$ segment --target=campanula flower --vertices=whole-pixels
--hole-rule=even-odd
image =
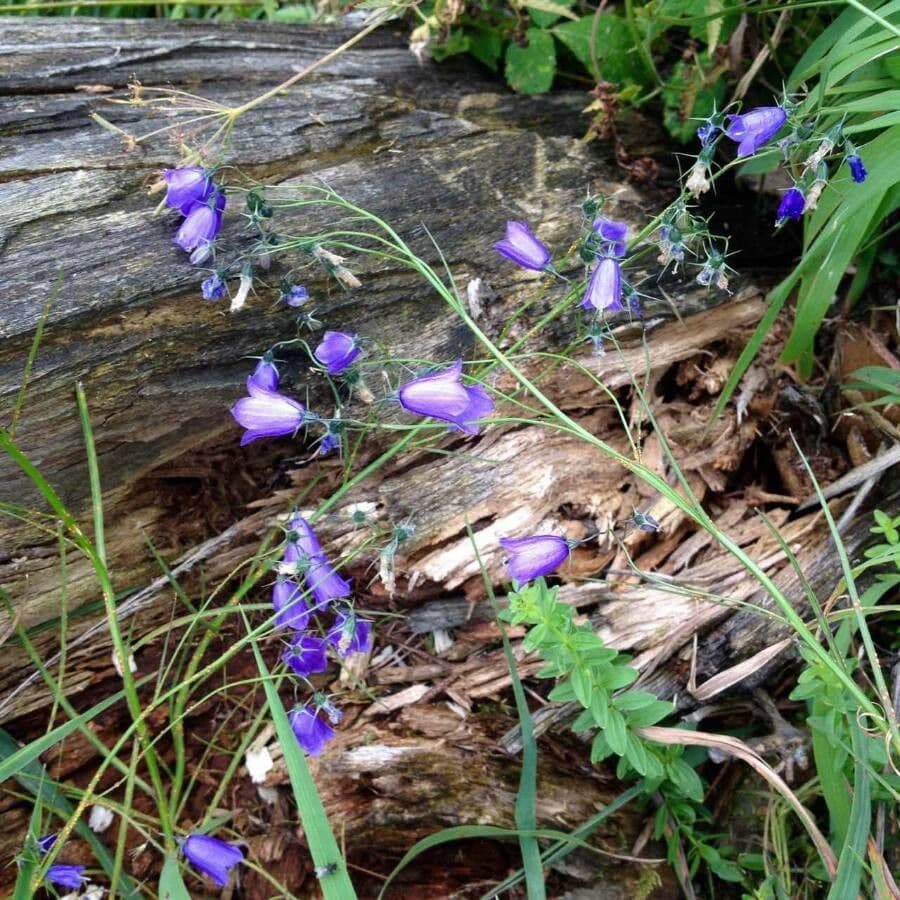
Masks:
[[[41,855],[46,855],[54,845],[58,836],[54,832],[40,837],[37,841],[37,846],[38,850]]]
[[[45,877],[48,882],[61,887],[71,889],[79,889],[85,881],[83,873],[85,869],[85,865],[79,865],[57,864],[49,867],[46,873]]]
[[[777,214],[776,225],[781,225],[787,218],[797,219],[801,218],[804,212],[806,204],[806,200],[803,191],[796,187],[792,187],[783,195]]]
[[[272,360],[271,354],[266,353],[259,361],[250,379],[258,389],[272,392],[277,391],[279,384],[280,376],[277,368]]]
[[[859,183],[865,182],[868,174],[861,157],[855,153],[851,153],[846,158],[854,182]]]
[[[720,129],[711,122],[707,121],[697,129],[697,136],[703,148],[708,147]]]
[[[322,553],[311,559],[304,573],[306,584],[316,602],[316,608],[323,608],[333,599],[349,597],[352,592],[352,588],[349,582],[337,573]]]
[[[323,672],[328,668],[327,653],[328,642],[324,639],[313,635],[300,635],[292,642],[287,650],[281,656],[282,661],[297,675],[303,677]]]
[[[353,653],[363,653],[371,649],[372,645],[371,622],[358,618],[353,610],[336,611],[334,622],[327,635],[327,639],[335,648],[341,656],[345,657]]]
[[[727,116],[728,123],[724,133],[731,139],[738,142],[738,157],[750,156],[770,140],[781,128],[787,120],[787,113],[781,106],[755,108],[744,114]]]
[[[324,456],[341,447],[341,436],[339,432],[333,431],[330,429],[319,439],[316,455],[320,455]]]
[[[232,416],[246,430],[240,441],[241,447],[261,437],[275,437],[293,435],[307,420],[307,412],[301,404],[277,392],[264,390],[255,385],[250,377],[247,383],[248,396],[240,399],[231,409]]]
[[[314,351],[315,358],[325,367],[329,375],[339,375],[346,371],[359,355],[361,351],[357,345],[356,336],[337,331],[326,331],[321,341]]]
[[[202,295],[205,300],[214,301],[221,299],[226,293],[226,283],[217,272],[205,278],[201,284]]]
[[[564,538],[550,534],[511,539],[507,538],[500,539],[500,544],[508,554],[506,565],[510,576],[514,581],[523,584],[539,577],[549,574],[558,568],[569,557],[570,545]]]
[[[288,306],[293,308],[297,308],[308,302],[309,298],[308,289],[304,286],[295,284],[287,286],[282,290],[281,297],[282,301]]]
[[[287,525],[288,531],[284,559],[288,563],[294,563],[315,557],[323,554],[323,549],[312,527],[302,515],[295,513],[290,518]]]
[[[550,250],[535,236],[526,222],[508,221],[506,227],[504,239],[494,244],[494,249],[501,255],[516,264],[524,268],[539,271],[544,270],[550,262],[551,258]]]
[[[302,631],[308,626],[310,613],[303,598],[303,590],[297,582],[279,577],[273,588],[272,597],[272,603],[276,613],[275,622],[277,626]]]
[[[207,876],[219,887],[225,887],[228,883],[230,869],[242,862],[245,854],[239,847],[210,836],[201,834],[190,834],[183,843],[181,848],[186,858],[194,867]]]
[[[187,215],[194,203],[205,201],[214,191],[215,187],[210,177],[210,173],[204,168],[199,166],[191,166],[174,169],[166,169],[163,174],[167,185],[165,203],[170,207],[178,209],[183,215]]]
[[[617,312],[623,309],[621,302],[621,275],[619,261],[611,257],[605,257],[597,261],[587,285],[581,304],[582,308],[604,311]]]
[[[624,257],[626,250],[626,240],[628,227],[626,223],[619,222],[600,215],[593,223],[592,230],[601,237],[604,243],[601,252],[607,255],[612,255],[616,257]]]
[[[325,719],[321,708],[309,704],[293,709],[288,715],[290,724],[296,738],[302,749],[311,756],[317,756],[321,754],[325,746],[334,736],[335,732]]]
[[[174,240],[182,249],[189,252],[201,248],[208,247],[215,239],[221,227],[222,221],[222,214],[226,204],[225,195],[217,191],[204,200],[193,203],[190,207],[183,222],[176,233]]]
[[[450,423],[455,428],[469,434],[477,434],[479,429],[474,423],[490,414],[495,407],[492,400],[481,385],[466,386],[461,381],[462,361],[458,359],[450,368],[434,373],[414,378],[399,389],[398,399],[402,407],[409,412],[442,420]]]

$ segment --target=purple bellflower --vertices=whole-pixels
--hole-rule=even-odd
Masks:
[[[450,368],[434,373],[414,378],[399,388],[398,399],[402,407],[409,412],[442,420],[450,423],[455,428],[469,434],[477,434],[479,429],[475,422],[489,415],[494,409],[493,401],[482,386],[465,386],[461,381],[462,361],[458,359]]]
[[[781,106],[755,108],[744,114],[727,116],[728,122],[725,135],[738,143],[737,157],[750,156],[770,140],[781,128],[787,120],[787,113]]]
[[[602,252],[617,257],[623,257],[626,252],[626,241],[628,226],[624,223],[600,216],[593,223],[592,229],[605,242]]]
[[[222,224],[222,216],[226,203],[225,195],[217,191],[202,201],[196,202],[191,205],[184,220],[176,233],[174,240],[183,250],[190,252],[204,249],[210,246],[217,236]]]
[[[301,285],[291,285],[282,291],[281,298],[286,305],[293,308],[297,308],[302,306],[309,301],[309,294],[307,288]]]
[[[791,187],[784,195],[781,200],[777,214],[776,225],[780,225],[789,218],[793,219],[797,219],[801,218],[805,210],[806,202],[803,191],[796,187]]]
[[[324,608],[330,601],[335,599],[349,597],[352,592],[351,584],[336,572],[325,556],[321,554],[312,558],[304,574],[306,585],[314,597],[316,609]]]
[[[851,153],[846,158],[854,182],[859,183],[865,182],[868,174],[861,157],[855,153]]]
[[[550,251],[534,234],[526,222],[508,221],[506,227],[504,239],[494,244],[494,249],[501,255],[516,264],[524,268],[539,271],[546,269],[551,259]]]
[[[293,514],[288,522],[288,540],[284,555],[284,561],[288,563],[294,563],[323,555],[323,550],[319,541],[310,524],[300,514]]]
[[[301,404],[279,393],[262,389],[255,384],[251,377],[247,381],[248,396],[240,399],[231,409],[232,416],[246,430],[240,441],[241,447],[261,437],[277,437],[295,434],[300,427],[307,421],[307,412]]]
[[[272,597],[272,603],[276,613],[275,622],[277,626],[302,631],[308,626],[310,614],[307,605],[303,598],[303,590],[297,582],[279,577],[273,588]]]
[[[327,635],[327,639],[335,648],[341,656],[345,657],[353,653],[361,653],[369,651],[372,645],[371,622],[358,618],[352,610],[344,611],[335,612],[335,620]]]
[[[164,176],[167,186],[165,201],[166,205],[179,210],[183,215],[187,215],[194,203],[205,201],[214,191],[215,187],[210,177],[210,173],[204,168],[199,166],[191,166],[164,170]]]
[[[325,331],[322,340],[316,348],[314,354],[316,359],[322,364],[330,375],[339,375],[346,371],[359,355],[361,351],[356,342],[356,336],[336,331]]]
[[[506,561],[507,569],[511,578],[518,583],[523,584],[550,573],[557,569],[570,555],[570,545],[564,538],[554,535],[535,535],[523,538],[502,538],[499,543],[509,555]]]
[[[300,635],[292,642],[287,650],[281,656],[282,661],[297,675],[303,677],[323,672],[328,668],[327,653],[328,641],[314,635]]]
[[[321,754],[329,740],[334,737],[335,731],[328,723],[322,713],[322,708],[309,704],[291,710],[288,716],[291,727],[298,742],[303,750],[311,756],[317,756]]]
[[[85,865],[79,865],[57,864],[49,867],[45,877],[47,881],[60,887],[75,890],[81,887],[85,880],[83,874],[85,869]]]
[[[611,257],[606,257],[601,259],[596,263],[589,280],[580,307],[587,309],[615,312],[622,311],[621,297],[622,291],[620,266],[618,260]]]
[[[226,293],[226,283],[217,272],[205,278],[201,284],[202,295],[205,300],[214,301],[221,299]]]
[[[264,391],[275,392],[279,386],[280,376],[277,368],[272,360],[271,355],[267,353],[259,361],[254,371],[249,380],[253,382],[256,387]]]
[[[230,869],[244,860],[244,853],[239,847],[210,836],[201,834],[190,834],[182,844],[182,851],[189,862],[197,869],[212,880],[218,887],[225,887],[228,883]]]

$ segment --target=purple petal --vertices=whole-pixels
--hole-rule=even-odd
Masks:
[[[470,403],[469,395],[461,381],[462,361],[458,360],[449,368],[436,373],[415,378],[401,387],[398,393],[399,402],[407,411],[425,416],[454,421],[465,412]]]
[[[251,395],[240,400],[232,407],[231,413],[235,420],[247,430],[240,443],[244,445],[260,437],[275,437],[294,434],[305,420],[305,409],[301,404],[276,392],[264,390],[248,382],[248,389]]]
[[[194,203],[206,200],[216,188],[204,167],[196,166],[164,170],[164,177],[167,184],[166,204],[170,207],[178,209],[182,214],[186,215]]]
[[[185,856],[194,867],[207,876],[220,887],[224,887],[228,884],[229,870],[244,860],[244,854],[240,848],[210,836],[199,834],[190,834],[181,847]]]
[[[504,239],[494,244],[494,250],[521,267],[539,271],[545,269],[551,259],[551,254],[549,250],[534,234],[526,222],[507,221]]]
[[[289,713],[289,721],[295,736],[302,749],[311,756],[318,756],[324,749],[329,740],[334,737],[335,732],[320,714],[318,710],[309,705],[302,707],[296,708]]]
[[[314,556],[304,574],[306,585],[315,598],[317,610],[327,606],[331,600],[350,596],[352,589],[350,583],[336,572],[324,555]]]
[[[342,373],[351,365],[361,352],[356,343],[355,335],[332,331],[326,331],[314,354],[317,360],[325,366],[329,374],[338,375]]]
[[[555,535],[536,535],[528,537],[515,539],[500,539],[500,544],[509,555],[506,562],[508,572],[512,579],[523,584],[544,575],[549,574],[555,570],[568,558],[570,551],[567,541],[563,538]]]
[[[77,889],[81,887],[84,881],[83,873],[85,869],[85,865],[75,865],[59,864],[50,866],[47,871],[45,876],[46,880],[61,887],[72,889]]]
[[[310,524],[299,514],[294,514],[290,519],[287,526],[288,530],[288,539],[284,555],[284,561],[291,564],[308,560],[323,555],[322,547]]]
[[[255,387],[271,392],[277,391],[279,384],[280,377],[278,369],[273,362],[263,357],[258,363],[250,379]]]
[[[587,309],[618,311],[622,309],[621,302],[621,275],[619,263],[616,259],[607,257],[598,261],[593,270],[580,306]]]
[[[272,600],[273,606],[276,612],[275,623],[278,627],[290,628],[301,632],[308,626],[310,614],[306,603],[303,598],[303,590],[297,582],[287,579],[279,579],[273,587]]]
[[[299,676],[304,677],[326,671],[328,667],[327,654],[328,643],[325,639],[312,635],[301,635],[291,643],[290,647],[283,653],[281,659]]]
[[[730,139],[739,142],[737,157],[747,156],[754,153],[774,136],[786,122],[787,114],[781,107],[760,107],[740,115],[729,115],[727,127],[724,132]]]
[[[368,652],[372,646],[371,622],[358,618],[354,612],[337,611],[335,615],[335,620],[327,635],[327,639],[343,658],[354,653]]]

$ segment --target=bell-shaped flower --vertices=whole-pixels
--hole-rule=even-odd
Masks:
[[[329,375],[339,375],[346,371],[359,355],[361,351],[357,344],[356,336],[336,331],[326,331],[321,341],[314,351],[315,358],[324,365]]]
[[[265,391],[276,392],[279,386],[280,376],[277,368],[272,360],[271,356],[267,352],[259,361],[250,379],[254,384],[258,388]]]
[[[202,201],[193,203],[188,210],[185,218],[175,235],[174,242],[187,252],[206,247],[214,241],[219,232],[222,222],[222,214],[226,204],[225,195],[217,191]]]
[[[194,867],[207,876],[219,887],[225,887],[228,883],[230,870],[244,860],[244,853],[239,847],[210,836],[201,834],[191,834],[184,841],[181,848],[186,858]]]
[[[241,399],[231,408],[231,415],[246,430],[239,443],[243,446],[261,437],[275,437],[293,435],[306,422],[307,412],[301,404],[279,393],[262,389],[255,385],[251,378],[247,381],[248,396]]]
[[[544,270],[550,262],[551,258],[550,250],[535,236],[526,222],[508,221],[506,227],[504,239],[493,244],[495,251],[512,262],[524,268],[539,271]]]
[[[49,882],[57,886],[69,889],[76,890],[81,887],[85,880],[83,873],[85,869],[84,865],[55,864],[49,867],[44,878]]]
[[[862,183],[866,180],[868,173],[860,156],[855,153],[851,153],[845,158],[850,169],[853,181],[857,183]]]
[[[277,626],[302,631],[308,626],[310,613],[303,597],[303,590],[297,582],[279,577],[273,588],[272,597],[272,603],[276,613],[275,622]]]
[[[358,618],[353,610],[343,611],[338,610],[335,614],[335,620],[327,635],[328,640],[342,657],[355,653],[368,652],[372,646],[371,622]]]
[[[334,737],[335,731],[326,720],[322,709],[311,704],[291,710],[288,714],[290,725],[299,744],[304,751],[311,756],[317,756],[321,754],[329,740]]]
[[[55,832],[39,837],[36,843],[39,852],[42,856],[47,854],[54,845],[58,836]]]
[[[306,561],[323,554],[323,550],[319,541],[311,526],[304,517],[295,512],[290,518],[287,525],[288,533],[284,556],[284,561],[290,564]]]
[[[724,132],[728,137],[738,143],[737,157],[750,156],[770,140],[781,128],[787,120],[787,113],[781,106],[755,108],[744,114],[727,116],[728,122]]]
[[[604,244],[600,251],[607,255],[618,257],[623,257],[626,252],[626,240],[628,227],[626,223],[619,222],[600,215],[593,223],[592,230],[603,240]]]
[[[569,556],[570,546],[566,539],[555,535],[536,535],[523,538],[502,538],[499,543],[508,554],[506,561],[507,570],[511,578],[518,583],[523,584],[550,573],[557,569]]]
[[[475,422],[488,416],[494,409],[493,401],[481,385],[466,386],[461,381],[462,361],[458,360],[450,368],[431,374],[418,377],[406,383],[399,389],[398,399],[402,407],[410,412],[448,422],[456,428],[468,434],[477,434],[479,429]]]
[[[297,308],[308,302],[309,298],[308,290],[304,285],[290,285],[283,289],[281,294],[281,298],[286,305],[293,308]]]
[[[307,587],[314,597],[316,609],[322,609],[335,599],[348,597],[352,592],[351,584],[336,572],[324,555],[320,554],[311,559],[304,573],[305,582]]]
[[[220,299],[225,295],[227,290],[225,282],[217,272],[205,278],[201,284],[202,295],[205,300],[214,301]]]
[[[167,186],[165,201],[166,205],[179,210],[183,215],[187,215],[194,203],[205,201],[213,192],[215,188],[208,171],[200,166],[191,166],[174,169],[164,169],[164,176]]]
[[[317,636],[304,634],[295,639],[281,657],[282,661],[297,675],[303,677],[326,671],[328,666],[327,655],[328,644],[326,640]]]
[[[618,260],[611,257],[606,257],[601,259],[596,263],[589,280],[580,306],[587,309],[615,312],[622,311],[621,297],[622,291],[620,266]]]
[[[796,187],[792,187],[782,197],[777,214],[776,225],[780,225],[787,219],[797,219],[801,218],[806,207],[806,199],[803,191]]]

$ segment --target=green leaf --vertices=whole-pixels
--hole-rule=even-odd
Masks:
[[[625,719],[616,709],[612,708],[609,710],[607,722],[604,732],[607,742],[614,753],[620,756],[625,754],[627,747],[627,731]]]
[[[577,667],[572,670],[571,680],[572,686],[575,696],[580,704],[587,709],[590,705],[592,692],[590,674],[581,668]]]
[[[628,691],[617,695],[614,702],[617,709],[624,713],[642,709],[651,705],[658,701],[655,695],[646,691]]]
[[[300,24],[307,24],[313,21],[316,17],[317,13],[315,7],[309,4],[293,4],[291,5],[283,6],[274,11],[270,17],[272,21],[281,23]]]
[[[678,757],[667,762],[665,768],[666,774],[670,781],[677,787],[680,792],[690,799],[699,803],[703,801],[704,793],[702,781],[692,767]]]
[[[640,709],[627,712],[627,719],[629,727],[634,728],[644,727],[655,724],[672,714],[674,706],[671,702],[661,701],[657,701]]]
[[[552,85],[556,70],[556,57],[553,39],[549,33],[536,28],[529,28],[526,33],[527,44],[524,48],[512,42],[508,47],[506,53],[506,64],[505,75],[507,83],[516,91],[526,94],[537,94],[547,92]]]
[[[191,900],[191,896],[183,880],[176,857],[167,856],[160,875],[159,886],[159,900]]]
[[[591,748],[591,754],[590,758],[592,763],[597,763],[609,757],[613,752],[602,732],[598,732],[594,737]]]
[[[485,29],[474,29],[469,34],[469,52],[480,62],[496,72],[503,48],[503,37],[496,31]]]
[[[625,20],[612,12],[604,11],[598,18],[594,49],[596,56],[592,53],[591,38],[594,26],[594,15],[585,16],[577,22],[568,22],[555,26],[552,30],[553,35],[563,43],[594,77],[623,86],[629,84],[645,84],[646,72],[635,47],[634,39]]]
[[[546,29],[561,18],[566,18],[577,22],[579,17],[570,11],[576,0],[529,0],[527,7],[532,23],[540,28]]]

